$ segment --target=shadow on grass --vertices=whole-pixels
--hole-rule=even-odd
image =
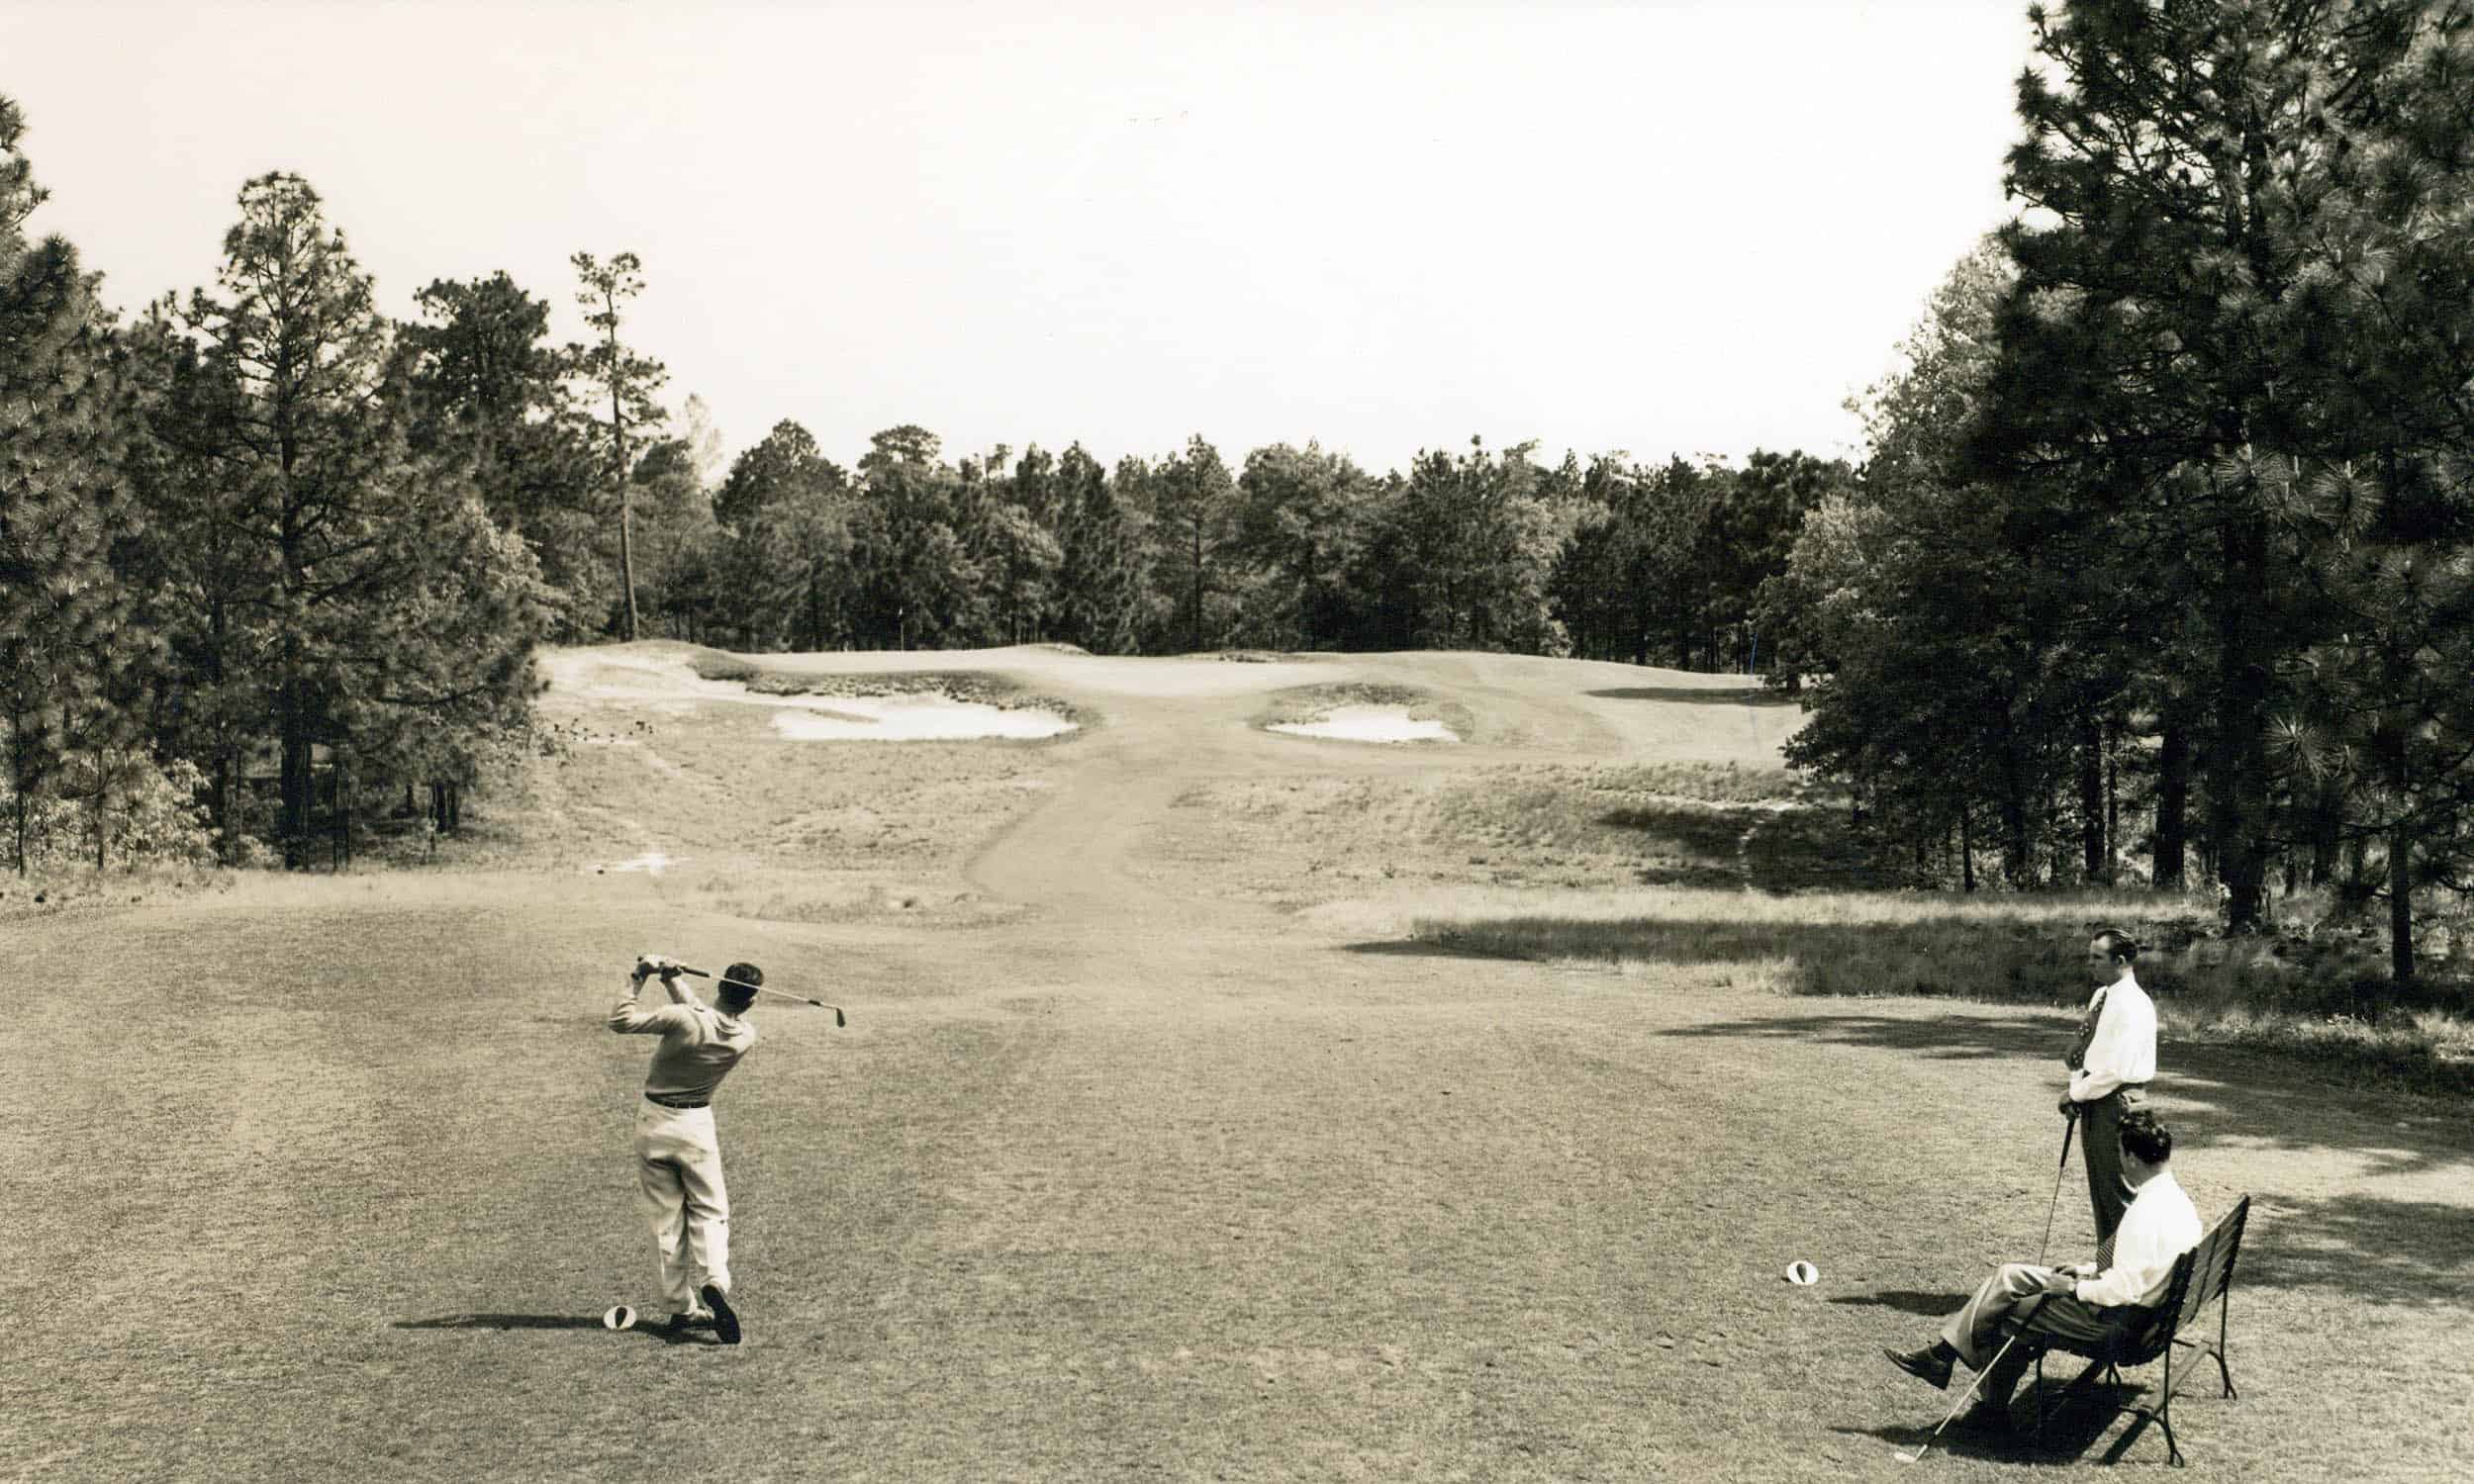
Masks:
[[[1592,697],[1632,700],[1669,701],[1691,704],[1772,706],[1799,705],[1803,697],[1763,687],[1714,688],[1639,687],[1597,690],[1584,693]]]
[[[1919,1317],[1944,1318],[1961,1308],[1971,1295],[1955,1293],[1935,1293],[1907,1290],[1884,1290],[1873,1294],[1850,1295],[1833,1298],[1827,1301],[1835,1305],[1884,1308]]]
[[[2059,1054],[2071,1042],[2072,1026],[2058,1017],[2049,1022],[2023,1020],[2015,1016],[1951,1012],[1925,1019],[1863,1014],[1817,1015],[1716,1022],[1660,1031],[1662,1037],[1692,1039],[1788,1039],[1912,1052],[1942,1059],[1976,1060],[2019,1058],[2052,1061],[2059,1082]]]
[[[394,1329],[412,1331],[538,1331],[601,1330],[607,1328],[599,1317],[581,1316],[496,1313],[460,1313],[420,1320],[396,1321]],[[719,1343],[713,1336],[672,1332],[665,1324],[648,1325],[640,1323],[618,1333],[671,1344]]]
[[[2464,1205],[2347,1195],[2313,1201],[2258,1191],[2236,1265],[2232,1322],[2235,1356],[2238,1363],[2242,1335],[2241,1293],[2245,1287],[2333,1289],[2395,1307],[2465,1307],[2474,1304],[2474,1212]]]
[[[1783,920],[1768,915],[1730,919],[1635,917],[1588,919],[1537,915],[1450,923],[1444,936],[1417,941],[1517,959],[1616,958],[1640,964],[1703,967],[1756,962],[1787,964],[1786,992],[1803,995],[1909,994],[1969,997],[2010,1003],[2078,1004],[2086,992],[2075,981],[2076,965],[2063,963],[2053,945],[2068,933],[2051,925],[1936,919],[1908,922],[1839,923]]]
[[[2015,1431],[2008,1437],[1959,1432],[1955,1425],[1942,1432],[1933,1449],[1956,1457],[2026,1465],[2079,1462],[2125,1415],[2123,1407],[2138,1400],[2143,1389],[2127,1372],[2121,1384],[2094,1379],[2101,1366],[2092,1366],[2064,1380],[2049,1364],[2041,1395],[2043,1427],[2036,1427],[2041,1390],[2032,1380],[2014,1399],[2010,1411]],[[1874,1428],[1837,1427],[1831,1430],[1844,1435],[1873,1438],[1911,1453],[1933,1437],[1939,1411],[1952,1404],[1938,1397],[1937,1415],[1927,1421]],[[2146,1429],[2145,1420],[2133,1417],[2104,1458],[2108,1463],[2120,1461]]]
[[[2168,1033],[2159,1077],[2149,1090],[2158,1112],[2193,1159],[2204,1159],[2209,1145],[2223,1143],[2312,1153],[2342,1152],[2364,1160],[2370,1176],[2402,1176],[2463,1168],[2474,1190],[2474,1156],[2449,1118],[2427,1119],[2402,1127],[2355,1111],[2349,1097],[2293,1077],[2290,1060],[2238,1048],[2171,1043]],[[2075,1023],[2066,1012],[2027,1018],[2015,1014],[1949,1012],[1924,1018],[1855,1013],[1800,1015],[1784,1009],[1779,1015],[1668,1028],[1657,1034],[1677,1039],[1796,1040],[1903,1052],[1944,1060],[2020,1060],[2048,1065],[2056,1088],[2061,1080],[2059,1054],[2071,1041]],[[2398,1251],[2414,1254],[2411,1266],[2448,1256],[2474,1270],[2474,1206],[2426,1206],[2370,1200],[2325,1203],[2260,1189],[2261,1217],[2276,1222],[2300,1218],[2371,1239],[2385,1220],[2417,1235],[2399,1240]],[[2394,1216],[2359,1218],[2354,1209],[2377,1210],[2385,1204],[2402,1206]],[[2378,1265],[2378,1254],[2365,1250],[2360,1259]]]
[[[1487,961],[1491,962],[1518,961],[1524,957],[1481,946],[1463,944],[1448,940],[1386,939],[1364,941],[1343,946],[1344,951],[1370,957],[1401,957]]]

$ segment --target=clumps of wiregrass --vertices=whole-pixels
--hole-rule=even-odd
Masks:
[[[1438,722],[1460,739],[1471,739],[1476,724],[1469,707],[1415,687],[1370,682],[1343,682],[1288,688],[1271,693],[1249,723],[1258,729],[1281,725],[1305,725],[1329,719],[1335,709],[1354,706],[1395,706],[1403,708],[1409,720]],[[1263,661],[1279,658],[1264,654]]]
[[[1498,906],[1412,917],[1406,936],[1450,953],[1568,964],[1758,971],[1757,977],[1787,994],[1854,997],[1910,996],[2047,1006],[2076,1014],[2093,990],[2081,963],[2087,937],[2100,926],[2119,926],[2146,945],[2136,972],[2157,1002],[2164,1035],[2194,1043],[2243,1047],[2291,1056],[2317,1078],[2438,1095],[2474,1095],[2474,973],[2452,958],[2409,985],[2391,982],[2380,961],[2387,945],[2364,938],[2225,937],[2215,931],[2215,902],[2203,896],[2118,892],[1965,898],[1920,893],[1820,893],[1808,895],[1662,890],[1557,899],[1549,910],[1505,911]]]
[[[1056,696],[1033,692],[1007,676],[996,672],[927,670],[874,673],[830,673],[770,670],[736,656],[704,651],[690,661],[701,679],[743,684],[750,694],[780,697],[809,696],[820,698],[936,696],[955,702],[984,705],[1000,710],[1039,710],[1060,716],[1085,731],[1100,721],[1098,713]]]
[[[1155,852],[1165,863],[1209,874],[1212,889],[1292,909],[1428,887],[1449,893],[1501,888],[1744,887],[1782,892],[1881,887],[1892,881],[1871,871],[1842,809],[1811,799],[1785,770],[1714,763],[1576,765],[1536,763],[1412,774],[1298,776],[1214,780],[1186,789]]]
[[[698,881],[693,889],[706,909],[748,920],[816,924],[862,924],[898,922],[946,928],[982,926],[1019,916],[1022,908],[968,887],[927,881],[871,880],[848,873],[751,868],[720,873]]]

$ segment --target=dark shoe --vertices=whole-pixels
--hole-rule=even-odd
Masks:
[[[665,1326],[665,1334],[682,1335],[694,1328],[713,1328],[714,1321],[712,1312],[700,1310],[675,1312]]]
[[[1947,1389],[1951,1376],[1951,1360],[1937,1355],[1930,1347],[1907,1353],[1884,1347],[1883,1353],[1889,1360],[1903,1370],[1939,1389]]]
[[[713,1323],[718,1339],[722,1345],[734,1345],[740,1343],[742,1336],[741,1325],[725,1294],[714,1284],[707,1283],[700,1289],[700,1295],[713,1311]]]

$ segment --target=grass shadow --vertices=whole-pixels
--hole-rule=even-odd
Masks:
[[[606,1328],[599,1317],[583,1316],[490,1313],[465,1313],[421,1320],[398,1321],[394,1327],[403,1330],[585,1330]]]
[[[2007,1015],[1950,1012],[1927,1018],[1853,1013],[1712,1022],[1670,1028],[1656,1033],[1663,1037],[1689,1039],[1787,1039],[1911,1052],[1944,1059],[1976,1060],[2022,1058],[2058,1063],[2059,1050],[2071,1039],[2067,1023],[2057,1016],[2049,1023]]]
[[[2391,1307],[2474,1307],[2474,1211],[2453,1203],[2386,1199],[2350,1194],[2316,1200],[2254,1192],[2254,1216],[2244,1236],[2234,1282],[2236,1348],[2238,1359],[2241,1292],[2245,1287],[2337,1290]]]
[[[1846,1436],[1870,1438],[1912,1454],[1932,1439],[1932,1453],[1982,1461],[2008,1461],[2027,1465],[2043,1461],[2024,1438],[1992,1438],[1948,1428],[1935,1438],[1935,1420],[1919,1424],[1899,1424],[1873,1428],[1836,1426],[1830,1431]]]
[[[394,1329],[410,1331],[587,1331],[607,1329],[599,1317],[586,1316],[498,1313],[458,1313],[427,1319],[396,1321]],[[675,1333],[665,1325],[648,1325],[640,1322],[627,1330],[615,1333],[637,1336],[668,1344],[697,1344],[695,1332]],[[718,1343],[708,1335],[706,1343]]]
[[[2127,1377],[2119,1384],[2097,1380],[2100,1363],[2062,1380],[2049,1369],[2041,1387],[2032,1377],[2013,1400],[2009,1413],[2015,1430],[2007,1436],[1945,1429],[1934,1443],[1934,1451],[1983,1461],[2036,1466],[2078,1463],[2127,1414],[2124,1409],[2146,1390]],[[1904,1423],[1875,1428],[1836,1427],[1831,1430],[1844,1435],[1869,1437],[1911,1452],[1933,1437],[1938,1417],[1932,1422]],[[2106,1455],[2106,1462],[2118,1462],[2145,1428],[2146,1419],[2134,1417]],[[2039,1407],[2043,1409],[2042,1427],[2038,1427]],[[1947,1409],[1956,1397],[1941,1402]]]
[[[1935,1293],[1907,1290],[1885,1290],[1870,1294],[1847,1295],[1827,1300],[1834,1305],[1884,1308],[1919,1317],[1943,1318],[1958,1310],[1967,1302],[1969,1295],[1956,1293]]]
[[[2023,1441],[2046,1457],[2073,1463],[2085,1457],[2118,1423],[2126,1424],[2101,1458],[2106,1464],[2120,1463],[2153,1424],[2151,1416],[2128,1410],[2135,1406],[2153,1407],[2162,1372],[2152,1366],[2123,1373],[2121,1381],[2103,1381],[2104,1362],[2088,1362],[2074,1375],[2059,1374],[2048,1355],[2046,1373],[2040,1382],[2032,1371],[2014,1404],[2013,1416],[2021,1420]],[[2187,1407],[2192,1398],[2208,1396],[2195,1381],[2178,1399]],[[2079,1363],[2077,1356],[2064,1356],[2065,1365]],[[2156,1447],[2165,1447],[2160,1432]]]
[[[1804,697],[1764,687],[1719,688],[1636,687],[1595,690],[1584,693],[1589,696],[1601,698],[1678,702],[1686,704],[1775,706],[1800,705]]]

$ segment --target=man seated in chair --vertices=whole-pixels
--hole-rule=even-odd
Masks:
[[[2022,1263],[2005,1264],[1985,1281],[1966,1305],[1944,1325],[1941,1338],[1923,1350],[1883,1352],[1901,1369],[1945,1390],[1958,1360],[1979,1372],[1980,1397],[1960,1426],[1981,1433],[2006,1433],[2011,1394],[2031,1360],[2051,1343],[2099,1347],[2109,1340],[2128,1342],[2165,1294],[2177,1259],[2201,1242],[2204,1230],[2194,1207],[2168,1167],[2173,1137],[2146,1109],[2125,1112],[2118,1126],[2123,1174],[2137,1190],[2116,1234],[2112,1266],[2100,1272],[2093,1261],[2057,1268]],[[2014,1315],[2025,1317],[2018,1343],[2003,1348],[2002,1324]]]

